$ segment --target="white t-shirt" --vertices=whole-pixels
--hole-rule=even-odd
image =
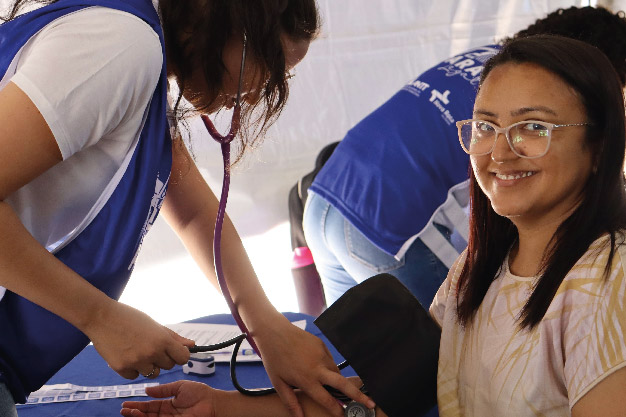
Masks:
[[[161,46],[157,35],[147,23],[135,16],[121,11],[100,7],[89,7],[62,17],[50,23],[28,41],[16,57],[0,85],[2,89],[10,80],[29,96],[48,124],[59,146],[63,161],[5,199],[16,211],[24,225],[37,240],[50,251],[58,250],[86,227],[104,205],[119,182],[129,161],[143,127],[149,104],[160,75],[163,59]]]
[[[604,269],[609,255],[608,237],[603,237],[594,242],[563,280],[543,320],[531,331],[519,329],[517,318],[532,289],[535,278],[517,277],[510,272],[506,261],[499,276],[491,285],[471,324],[464,330],[457,321],[456,310],[458,280],[466,254],[461,256],[438,291],[430,308],[431,315],[442,326],[437,389],[440,416],[490,417],[513,416],[568,416],[578,400],[607,376],[626,365],[626,276],[623,271],[626,260],[626,246],[620,246],[613,260],[608,279],[604,279]]]

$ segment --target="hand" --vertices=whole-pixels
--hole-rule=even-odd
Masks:
[[[125,417],[171,417],[175,416],[190,417],[216,417],[214,401],[214,395],[216,391],[204,384],[185,380],[172,383],[146,388],[146,393],[153,397],[158,398],[175,397],[170,399],[147,401],[127,401],[122,404],[122,409],[119,413]]]
[[[158,376],[160,369],[170,369],[176,364],[185,364],[188,360],[190,355],[187,347],[194,346],[194,342],[179,335],[164,326],[157,323],[144,313],[121,303],[112,301],[97,319],[93,320],[83,331],[90,338],[98,352],[115,372],[128,379],[136,379],[140,374],[152,378]]]
[[[281,316],[277,326],[265,327],[262,334],[256,335],[255,339],[263,357],[263,361],[271,381],[285,406],[292,417],[304,417],[303,411],[291,386],[298,387],[312,399],[323,407],[334,416],[343,417],[343,407],[323,388],[323,384],[334,387],[354,400],[362,403],[371,408],[375,406],[374,402],[364,394],[352,383],[346,378],[341,375],[330,353],[322,341],[315,336],[294,326]]]

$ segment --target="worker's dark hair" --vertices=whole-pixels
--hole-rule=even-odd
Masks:
[[[247,39],[247,62],[254,62],[261,75],[257,89],[260,93],[255,103],[242,103],[242,125],[239,158],[247,146],[254,143],[278,117],[288,97],[288,85],[282,35],[293,41],[311,41],[316,35],[319,28],[319,16],[314,0],[236,0],[220,1],[198,0],[160,0],[159,6],[163,21],[167,59],[172,68],[180,91],[179,100],[182,96],[194,70],[201,69],[207,89],[206,94],[193,103],[196,111],[203,113],[218,96],[226,70],[222,60],[222,54],[227,40],[233,36],[243,37],[244,32]]]
[[[558,9],[545,17],[537,20],[527,28],[516,33],[513,37],[504,39],[503,42],[513,39],[528,36],[542,34],[549,34],[562,36],[579,40],[590,44],[598,48],[608,57],[619,76],[623,87],[626,83],[626,14],[622,11],[615,13],[601,7],[572,7],[565,9]]]
[[[247,62],[253,62],[261,76],[256,90],[260,92],[254,103],[242,103],[242,127],[240,137],[238,159],[246,148],[257,140],[277,118],[285,104],[289,92],[283,44],[284,36],[293,41],[311,41],[316,35],[319,28],[319,17],[315,0],[159,0],[159,10],[163,24],[167,64],[174,75],[179,88],[179,95],[173,112],[177,120],[189,112],[181,110],[181,100],[193,74],[197,75],[199,68],[206,86],[206,92],[193,98],[194,109],[190,113],[205,112],[219,95],[226,70],[222,58],[224,47],[228,39],[234,36],[242,38],[245,32],[247,40]],[[1,19],[6,21],[14,19],[25,6],[35,4],[48,5],[59,0],[16,0]]]

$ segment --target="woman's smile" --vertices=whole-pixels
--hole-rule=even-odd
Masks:
[[[493,208],[499,215],[533,223],[564,218],[579,204],[583,189],[591,172],[592,161],[591,152],[586,143],[584,127],[578,125],[562,128],[556,128],[551,133],[549,147],[545,155],[535,158],[522,158],[513,151],[504,133],[498,133],[491,154],[471,155],[471,163],[478,183],[490,201]],[[527,120],[533,120],[556,124],[585,123],[588,116],[578,95],[559,77],[541,67],[531,64],[504,64],[494,69],[483,83],[475,102],[474,119],[481,119],[500,127],[504,127]]]

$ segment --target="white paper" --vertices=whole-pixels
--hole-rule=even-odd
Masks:
[[[147,383],[107,386],[80,386],[67,383],[63,384],[45,385],[37,391],[31,393],[28,398],[26,404],[40,404],[64,402],[96,400],[114,398],[119,398],[139,396],[147,396],[144,389],[147,387],[159,385],[159,383]]]
[[[220,343],[233,338],[241,334],[241,331],[237,325],[216,324],[206,323],[180,323],[166,326],[182,336],[195,341],[196,345],[201,346],[205,346]],[[254,353],[251,346],[247,340],[244,340],[239,349],[237,360],[238,362],[261,361],[260,357]],[[229,362],[233,351],[233,346],[229,346],[209,353],[214,356],[216,362]],[[291,323],[304,330],[306,326],[306,320],[302,320]]]

